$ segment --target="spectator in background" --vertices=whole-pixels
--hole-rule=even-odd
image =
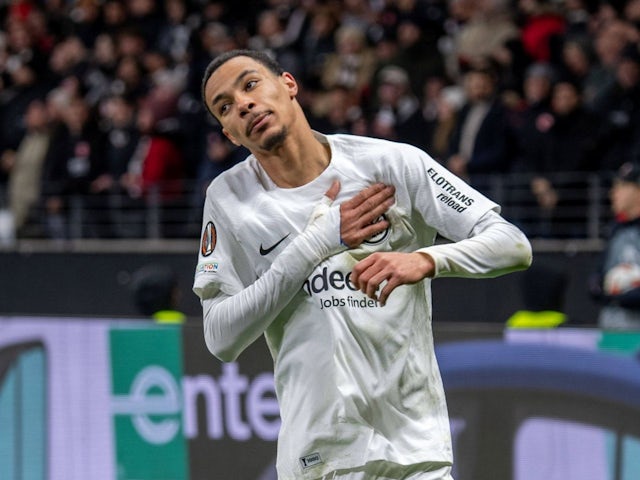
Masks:
[[[15,64],[12,60],[7,66],[9,71],[6,87],[0,91],[0,159],[6,152],[15,152],[25,133],[25,127],[23,119],[29,105],[34,99],[42,98],[50,86],[46,81],[39,81],[36,72],[36,68],[30,63],[25,63],[16,59]]]
[[[327,55],[321,80],[322,87],[326,89],[336,85],[342,85],[357,92],[359,97],[363,96],[371,82],[376,64],[376,58],[373,50],[369,47],[365,33],[359,26],[351,25],[343,25],[337,29],[335,34],[336,52]]]
[[[531,63],[530,59],[526,55],[523,51],[523,45],[519,38],[509,40],[492,52],[491,59],[495,67],[497,75],[497,88],[503,102],[508,109],[518,104],[522,96],[522,91],[526,70]]]
[[[142,62],[142,55],[136,56],[126,56],[120,57],[115,71],[114,76],[109,88],[109,93],[116,95],[123,95],[138,100],[145,96],[148,92],[150,87],[150,80],[146,75]]]
[[[336,85],[331,88],[323,92],[316,94],[311,106],[309,114],[309,120],[313,128],[319,131],[325,131],[331,133],[355,133],[359,122],[363,121],[363,113],[359,102],[359,98],[357,94],[354,90],[342,85]]]
[[[375,13],[369,1],[367,0],[344,0],[340,6],[339,15],[340,24],[346,26],[352,26],[363,32],[368,32],[375,21]]]
[[[200,28],[195,31],[190,51],[189,73],[188,77],[187,90],[194,95],[199,95],[202,74],[211,58],[214,58],[224,52],[238,46],[229,26],[217,21],[211,21],[203,24]]]
[[[102,120],[100,125],[105,137],[104,148],[104,154],[105,170],[91,183],[91,193],[108,196],[109,223],[110,231],[106,234],[121,238],[134,237],[144,235],[143,222],[144,218],[141,214],[140,207],[137,203],[137,198],[131,198],[128,193],[127,184],[127,173],[139,142],[140,133],[136,125],[136,106],[132,100],[123,96],[114,95],[104,100],[101,105],[100,112]]]
[[[611,172],[615,171],[631,153],[634,145],[638,140],[637,136],[640,131],[640,57],[639,44],[628,44],[622,52],[616,66],[614,81],[601,91],[599,95],[593,100],[593,108],[599,117],[604,129],[602,143],[604,152],[600,161],[600,169]]]
[[[598,2],[590,0],[565,0],[562,5],[562,13],[566,21],[565,36],[574,37],[578,36],[580,37],[588,35],[590,25],[589,24],[591,16],[597,7]]]
[[[410,143],[424,134],[416,124],[415,128],[408,122],[411,118],[420,108],[420,103],[417,97],[412,91],[409,76],[405,70],[392,64],[382,69],[378,74],[377,89],[373,98],[373,110],[370,114],[371,118],[370,133],[375,137]]]
[[[153,319],[158,323],[173,324],[180,324],[186,322],[186,316],[178,308],[181,292],[177,274],[171,267],[161,264],[149,264],[140,268],[133,273],[131,281],[131,287],[136,308],[140,314]]]
[[[441,76],[434,76],[427,79],[421,89],[422,96],[418,103],[417,107],[403,123],[398,132],[398,138],[407,143],[409,143],[429,152],[432,157],[438,159],[439,155],[434,153],[433,145],[431,145],[433,128],[438,116],[438,104],[440,94],[445,85],[445,79]]]
[[[123,182],[132,198],[140,198],[150,207],[160,208],[162,217],[161,222],[162,231],[155,234],[165,236],[175,236],[183,226],[184,219],[179,219],[179,208],[183,200],[185,176],[185,160],[179,146],[182,133],[178,122],[177,93],[172,89],[165,86],[160,86],[153,89],[140,104],[137,119],[137,125],[141,135],[133,158],[129,165],[128,171],[123,177]]]
[[[33,221],[38,213],[33,210],[38,206],[41,193],[42,171],[46,156],[48,152],[51,138],[51,132],[49,115],[44,101],[37,99],[30,102],[25,115],[25,122],[26,132],[13,157],[9,171],[8,196],[9,207],[13,217],[14,227],[18,238],[24,236],[25,233],[32,236],[40,236],[42,232],[32,230],[37,223]]]
[[[95,106],[104,98],[108,96],[110,91],[111,82],[115,73],[118,59],[115,42],[112,35],[101,33],[96,38],[92,51],[91,58],[88,63],[83,75],[83,81],[86,91],[86,97],[89,104]]]
[[[542,136],[536,144],[537,150],[534,157],[541,171],[587,172],[596,170],[599,164],[598,152],[599,132],[599,119],[587,108],[583,104],[579,86],[567,79],[559,79],[553,85],[550,104],[552,117],[548,130],[541,129]]]
[[[506,172],[510,166],[508,127],[507,122],[507,111],[497,94],[495,73],[490,67],[475,67],[467,71],[464,76],[464,87],[466,102],[459,113],[451,140],[448,157],[445,164],[453,173],[467,179],[477,188],[486,192],[487,185],[479,183],[485,180],[477,177],[482,175]]]
[[[398,132],[399,138],[406,142],[416,146],[429,153],[431,157],[442,163],[447,157],[452,135],[456,125],[457,115],[465,100],[464,93],[461,87],[449,84],[446,78],[438,76],[428,78],[423,87],[422,101],[414,113],[404,122],[399,127]]]
[[[375,41],[373,47],[376,58],[376,66],[374,72],[373,80],[374,84],[370,89],[375,90],[375,80],[380,70],[390,65],[396,65],[400,62],[397,61],[398,58],[399,48],[398,44],[395,33],[386,33],[380,36],[380,38]]]
[[[129,21],[126,25],[119,29],[114,33],[118,55],[120,58],[125,57],[130,57],[139,58],[148,48],[152,48],[152,45],[140,30],[138,25]]]
[[[586,105],[590,106],[599,88],[601,88],[602,78],[609,77],[601,77],[603,73],[597,62],[591,39],[586,36],[568,36],[563,40],[559,64],[555,66],[560,77],[567,78],[579,85],[583,94],[583,101]]]
[[[640,0],[630,0],[625,2],[624,1],[624,5],[623,9],[625,18],[636,25],[640,24]]]
[[[536,162],[537,148],[540,133],[549,127],[551,107],[551,93],[556,77],[556,73],[548,63],[534,63],[526,71],[523,86],[523,99],[522,103],[510,111],[510,127],[512,131],[511,135],[515,142],[515,158],[513,162],[512,170],[517,172],[530,171]]]
[[[248,39],[247,46],[253,49],[267,51],[290,71],[297,73],[301,71],[300,59],[288,42],[288,39],[285,34],[285,27],[279,13],[276,9],[266,9],[258,14],[256,22],[256,33]]]
[[[458,73],[463,75],[466,70],[483,64],[510,41],[518,38],[519,32],[517,27],[512,18],[512,13],[507,0],[483,0],[474,2],[469,20],[462,25],[455,40],[455,55]]]
[[[50,53],[58,38],[58,36],[53,32],[51,27],[52,23],[48,15],[41,9],[32,9],[25,20],[26,25],[33,42],[34,47],[36,48],[41,59],[45,58]]]
[[[610,194],[612,211],[615,217],[614,225],[596,272],[591,277],[589,286],[591,295],[603,304],[598,321],[600,328],[610,330],[640,330],[640,165],[637,161],[624,163],[618,170]]]
[[[525,142],[520,144],[522,157],[521,170],[535,174],[529,186],[538,206],[539,223],[535,230],[528,232],[531,236],[554,237],[570,237],[579,235],[579,232],[573,230],[585,214],[587,173],[598,170],[598,149],[600,145],[600,134],[599,119],[583,106],[578,86],[565,79],[560,79],[553,86],[549,113],[542,112],[536,116],[534,121],[535,127],[526,131],[532,136]],[[558,231],[558,223],[569,225],[566,231]]]
[[[301,34],[299,41],[299,45],[301,72],[301,78],[310,89],[316,90],[320,89],[323,69],[327,56],[335,51],[335,33],[338,26],[338,20],[336,14],[335,9],[326,5],[317,5],[310,14],[309,25],[307,29]]]
[[[419,92],[427,78],[438,75],[443,75],[445,70],[444,59],[438,48],[439,33],[432,27],[428,29],[415,18],[408,16],[400,18],[395,34],[396,53],[391,59],[390,63],[404,69],[408,74],[410,89],[414,92]]]
[[[102,6],[103,33],[113,36],[127,24],[128,20],[128,12],[124,0],[105,0]]]
[[[247,156],[247,150],[232,143],[217,129],[210,132],[206,137],[206,157],[204,162],[202,162],[198,177],[200,195],[198,200],[201,207],[205,197],[206,189],[209,183],[221,173],[232,167]]]
[[[30,65],[37,77],[43,78],[47,72],[47,56],[50,52],[52,45],[45,40],[46,33],[38,29],[34,31],[29,21],[36,10],[31,4],[24,16],[9,14],[4,25],[2,49],[5,57],[2,67],[10,73],[18,64],[25,64]]]
[[[428,43],[437,43],[437,41],[444,32],[444,23],[446,19],[446,5],[442,2],[430,2],[422,0],[397,0],[391,3],[390,8],[395,10],[397,14],[397,23],[398,27],[404,19],[413,19],[419,26],[425,35],[429,37]],[[382,6],[381,10],[385,9]]]
[[[626,45],[640,41],[640,36],[638,30],[634,25],[619,18],[613,17],[604,21],[595,28],[594,35],[594,49],[596,53],[598,64],[596,68],[598,83],[594,84],[595,90],[593,94],[593,98],[597,98],[602,90],[604,90],[610,83],[614,81],[616,68],[621,55]]]
[[[177,64],[183,64],[188,62],[189,50],[194,29],[196,25],[196,19],[190,16],[188,6],[185,0],[167,0],[163,3],[166,14],[166,19],[158,35],[154,48],[166,55],[171,61]]]
[[[79,79],[81,83],[88,65],[88,49],[78,36],[69,36],[57,44],[54,48],[48,61],[49,67],[54,77],[55,81],[59,82],[66,78],[73,76]]]
[[[255,14],[254,10],[247,9],[244,4],[236,3],[232,3],[226,0],[210,0],[199,10],[203,24],[211,22],[220,22],[226,25],[232,30],[238,29],[243,31],[242,35],[246,34],[246,26],[245,22],[248,16]]]
[[[58,239],[75,238],[86,236],[98,236],[102,234],[105,220],[101,215],[104,211],[105,199],[101,197],[88,197],[91,183],[104,171],[104,150],[103,137],[86,101],[81,96],[75,95],[67,99],[66,108],[61,108],[60,113],[62,122],[53,135],[45,163],[43,176],[44,182],[43,191],[45,207],[48,216],[47,221],[48,236]],[[75,216],[86,209],[95,208],[90,219],[91,223],[78,224],[75,218],[69,218],[72,210]],[[80,231],[82,225],[89,228]]]
[[[149,81],[151,89],[158,86],[166,87],[174,90],[177,96],[184,90],[187,79],[187,71],[184,65],[173,62],[170,56],[158,50],[147,50],[142,57],[142,63],[145,74]]]
[[[551,92],[557,75],[553,68],[547,63],[534,63],[528,68],[524,78],[522,103],[511,109],[509,115],[510,135],[514,143],[514,157],[511,171],[520,174],[525,174],[514,178],[521,179],[517,184],[517,188],[510,189],[508,193],[513,202],[513,206],[510,212],[510,218],[514,221],[530,235],[535,236],[539,234],[538,230],[541,214],[541,206],[532,192],[528,175],[536,175],[536,166],[538,151],[538,144],[541,134],[549,129],[552,120],[551,107]],[[543,219],[547,215],[542,214]]]
[[[457,47],[458,38],[464,28],[471,20],[474,14],[477,4],[474,0],[449,0],[447,3],[447,17],[443,23],[444,34],[439,41],[439,48],[442,53],[445,65],[445,72],[448,77],[457,82],[461,77],[460,65]]]
[[[167,18],[162,10],[162,2],[154,0],[127,0],[125,4],[127,8],[130,25],[135,25],[135,29],[137,33],[143,40],[147,48],[155,48],[159,38],[159,34],[163,31],[163,27],[167,24]]]
[[[73,2],[69,14],[69,20],[74,34],[78,40],[80,40],[85,48],[90,49],[93,45],[97,36],[103,27],[100,2],[97,0],[81,0]]]
[[[441,163],[444,163],[448,154],[452,136],[456,127],[458,114],[465,101],[464,93],[461,88],[455,85],[449,85],[443,87],[438,94],[436,101],[436,116],[430,124],[427,131],[429,132],[425,146],[425,150],[429,151],[432,156]]]
[[[29,103],[38,97],[38,91],[35,80],[35,73],[29,65],[18,61],[12,65],[6,65],[10,70],[7,80],[8,86],[0,85],[0,107],[0,206],[4,207],[9,172],[13,164],[15,152],[19,145],[25,133],[24,123],[22,121]]]
[[[208,58],[213,58],[236,46],[236,42],[228,26],[218,22],[210,22],[203,25],[198,32],[198,41],[196,44],[196,52],[195,57],[200,61],[205,61],[199,58],[199,54]],[[192,51],[192,56],[195,54]]]
[[[551,0],[518,0],[518,12],[520,16],[520,35],[525,52],[533,62],[546,62],[557,63],[555,56],[562,38],[566,31],[567,23],[561,11],[558,3]]]

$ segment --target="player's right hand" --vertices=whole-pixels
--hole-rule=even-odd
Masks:
[[[385,219],[379,219],[395,202],[395,186],[377,183],[362,190],[353,197],[340,205],[340,234],[342,243],[351,248],[357,247],[365,240],[383,231],[389,227],[389,222]]]

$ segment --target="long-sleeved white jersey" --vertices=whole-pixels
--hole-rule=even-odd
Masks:
[[[317,179],[299,188],[277,188],[253,156],[216,178],[208,189],[204,212],[202,241],[193,289],[203,303],[205,340],[210,350],[222,360],[233,360],[247,346],[264,333],[274,361],[275,383],[282,417],[277,464],[280,479],[314,479],[337,469],[354,468],[379,459],[404,465],[428,462],[452,463],[452,453],[445,396],[434,353],[431,322],[431,279],[395,288],[384,307],[358,291],[349,279],[355,263],[373,251],[428,252],[436,261],[436,276],[489,277],[526,267],[531,262],[531,246],[519,230],[498,215],[499,207],[441,166],[422,151],[409,145],[350,135],[318,136],[331,147],[331,163]],[[342,183],[334,207],[377,181],[396,186],[396,203],[386,214],[391,226],[356,249],[340,248],[338,207],[330,209],[320,237],[326,248],[310,245],[304,233],[312,213],[336,178]],[[438,233],[455,243],[433,245]]]

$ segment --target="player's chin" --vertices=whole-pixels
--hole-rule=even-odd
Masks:
[[[272,132],[265,131],[261,144],[261,148],[267,151],[271,151],[276,149],[282,146],[288,136],[289,132],[285,126],[280,129]]]

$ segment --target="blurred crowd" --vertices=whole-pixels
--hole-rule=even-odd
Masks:
[[[237,2],[196,0],[4,0],[0,4],[0,207],[9,212],[18,237],[68,238],[73,230],[72,203],[80,200],[96,219],[82,236],[133,238],[146,235],[140,207],[159,204],[167,225],[178,226],[160,233],[164,236],[198,236],[204,190],[213,177],[243,159],[247,152],[230,144],[201,105],[201,77],[210,60],[231,48],[267,49],[301,84],[300,100],[314,128],[325,133],[350,133],[385,138],[415,144],[482,191],[484,175],[531,174],[523,200],[548,213],[563,203],[562,192],[587,180],[573,174],[563,180],[561,172],[609,174],[629,159],[640,158],[640,0],[270,0]],[[553,231],[528,231],[529,235],[553,235]]]

